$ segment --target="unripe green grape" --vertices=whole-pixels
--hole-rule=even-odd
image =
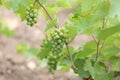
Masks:
[[[29,25],[32,23],[28,22],[26,23]]]
[[[58,43],[61,43],[63,41],[59,40],[58,39]]]
[[[37,19],[36,21],[32,21],[35,23],[37,23]]]
[[[33,24],[34,23],[30,22],[30,26],[33,26]]]
[[[44,44],[47,44],[49,42],[46,40],[45,39]]]
[[[57,45],[53,44],[52,47],[55,48],[56,46]]]
[[[34,8],[33,13],[37,13],[38,11],[39,10],[35,9]]]
[[[26,11],[26,14],[29,15],[29,11]]]
[[[33,18],[34,21],[37,21],[37,18]]]
[[[59,36],[57,35],[53,38],[58,39],[59,39]]]
[[[31,24],[34,24],[34,21],[32,21]]]
[[[32,5],[31,3],[30,8],[33,8],[33,4]]]
[[[35,15],[32,13],[30,13],[30,17],[33,17]]]
[[[37,18],[35,17],[39,14],[35,13],[34,12],[33,17]]]
[[[26,7],[28,8],[25,10],[30,11],[30,7]]]
[[[31,22],[32,22],[32,18],[29,18],[28,21]]]
[[[63,47],[60,45],[58,45],[57,48],[59,48],[59,49]]]
[[[29,19],[30,16],[28,15],[27,14],[26,19]]]
[[[57,45],[58,45],[58,43],[54,41],[54,44]]]
[[[58,34],[61,36],[65,35],[61,32]]]
[[[57,51],[57,47],[55,47],[54,50]]]
[[[57,49],[57,53],[60,53],[61,52],[60,48],[58,51]]]

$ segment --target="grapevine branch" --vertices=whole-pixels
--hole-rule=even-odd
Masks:
[[[38,3],[42,8],[48,16],[50,19],[50,20],[54,20],[52,18],[46,9],[39,0],[36,0]]]
[[[75,72],[77,70],[75,66],[73,61],[72,60],[72,56],[71,58],[70,51],[68,45],[68,43],[66,41],[65,44],[68,52],[68,56],[72,63],[72,67]],[[47,10],[42,4],[39,0],[36,0],[38,3],[42,8],[45,12],[51,21],[52,20],[54,19],[50,16],[50,15]],[[58,28],[57,24],[55,27],[56,28]]]
[[[50,15],[47,10],[42,4],[39,0],[36,0],[38,3],[41,8],[42,6],[42,8],[45,12],[49,18],[50,20],[54,20],[53,19]],[[55,27],[58,28],[57,24]]]
[[[33,8],[34,7],[37,1],[35,0],[33,4]]]
[[[100,39],[97,43],[97,47],[96,56],[96,62],[97,60],[99,55],[99,51]]]
[[[68,45],[68,43],[66,41],[65,43],[68,53],[68,57],[70,60],[72,64],[72,66],[71,66],[75,73],[76,71],[77,73],[77,69],[75,65],[71,56],[70,51]]]
[[[91,36],[96,43],[97,45],[98,42],[94,35],[92,34]]]
[[[104,18],[103,21],[102,29],[104,29],[107,22],[107,19]],[[100,54],[104,46],[104,42],[105,42],[104,40],[100,49],[100,53],[99,51]]]
[[[103,42],[99,51],[99,53],[101,53],[104,46],[104,42]]]
[[[96,62],[99,56],[99,53],[101,53],[103,46],[104,48],[104,43],[103,41],[101,48],[100,46],[100,50],[99,48],[101,41],[100,39],[97,43],[97,47],[96,54]],[[107,21],[104,17],[102,24],[102,29],[104,29],[107,22]]]

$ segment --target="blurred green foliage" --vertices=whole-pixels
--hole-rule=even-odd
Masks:
[[[15,31],[10,29],[9,28],[7,24],[8,23],[3,22],[5,21],[0,20],[0,34],[2,34],[8,37],[10,37],[14,35],[15,33]]]

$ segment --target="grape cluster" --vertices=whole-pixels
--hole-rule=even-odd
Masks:
[[[37,23],[38,10],[33,8],[35,7],[33,5],[29,5],[31,6],[27,7],[26,17],[27,21],[27,24],[31,26],[32,26],[36,23]]]
[[[51,54],[51,55],[48,56],[48,66],[49,72],[53,73],[57,68],[57,57],[56,56]]]
[[[66,40],[68,36],[68,31],[64,28],[60,28],[62,29],[57,29],[51,33],[52,41],[52,52],[53,54],[57,54],[61,53],[63,47]]]

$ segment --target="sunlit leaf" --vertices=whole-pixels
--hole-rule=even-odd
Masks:
[[[104,40],[108,37],[109,37],[114,34],[118,32],[120,32],[120,24],[115,26],[102,30],[101,31],[99,34],[98,38],[102,40]]]
[[[70,40],[75,38],[75,37],[78,33],[78,26],[74,26],[73,24],[69,25],[71,24],[66,24],[65,27],[68,31],[69,32],[68,37],[69,35]]]
[[[57,24],[57,19],[56,19],[49,21],[47,24],[45,31],[47,31],[47,30],[52,28],[56,26]]]
[[[65,8],[71,8],[72,7],[69,1],[70,0],[58,0],[56,1],[57,5],[57,6]]]
[[[120,71],[120,57],[111,57],[110,60],[110,67],[111,71]]]
[[[120,52],[120,48],[115,47],[113,46],[114,47],[109,47],[105,49],[103,53],[100,55],[101,59],[106,60],[113,56],[114,56]]]
[[[84,45],[83,50],[81,50],[78,54],[77,52],[77,57],[85,57],[89,56],[93,54],[95,54],[96,50],[96,45],[95,41],[91,41],[89,42],[88,42]]]
[[[14,35],[15,33],[15,31],[10,29],[6,23],[1,20],[0,21],[0,34],[4,34],[5,36],[10,37]]]

